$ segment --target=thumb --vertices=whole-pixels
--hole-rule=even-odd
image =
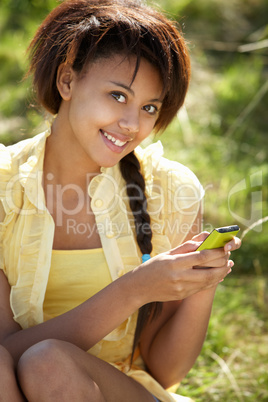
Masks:
[[[204,240],[208,237],[209,233],[210,232],[201,232],[200,234],[196,235],[190,240],[185,242],[173,249],[169,252],[170,255],[179,254],[184,254],[196,251],[196,250]]]
[[[195,241],[196,242],[202,242],[207,238],[210,233],[206,231],[204,231],[200,233],[199,234],[194,236],[191,240]]]
[[[196,250],[201,243],[193,240],[190,240],[186,242],[169,251],[170,256],[171,255],[180,254],[184,254],[196,251]]]

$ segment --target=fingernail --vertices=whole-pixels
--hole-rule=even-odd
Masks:
[[[231,267],[227,273],[227,275],[231,273],[232,271]]]
[[[219,283],[223,282],[224,280],[224,278],[220,280]]]
[[[225,251],[225,253],[228,253],[231,249],[232,248],[231,245],[227,245],[229,246],[226,246]]]

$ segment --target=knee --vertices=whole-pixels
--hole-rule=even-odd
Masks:
[[[31,378],[31,376],[37,377],[41,374],[42,376],[47,375],[53,375],[54,370],[57,370],[57,366],[61,365],[65,354],[61,352],[61,348],[60,341],[52,339],[48,339],[40,342],[34,345],[24,352],[19,360],[17,368],[18,374],[20,379],[24,377]]]
[[[17,373],[19,382],[23,390],[34,387],[39,387],[57,375],[58,378],[60,372],[59,368],[63,363],[64,354],[61,352],[60,341],[51,339],[49,340],[42,341],[34,345],[24,352],[19,361],[17,367]]]
[[[82,365],[78,364],[72,353],[73,348],[67,343],[52,339],[43,341],[29,348],[20,358],[17,369],[19,383],[24,393],[28,400],[41,400],[40,397],[47,400],[54,400],[52,397],[58,396],[58,398],[63,398],[67,401],[80,400],[85,400],[103,401],[98,385],[92,380]],[[93,396],[93,399],[89,399],[89,395]]]

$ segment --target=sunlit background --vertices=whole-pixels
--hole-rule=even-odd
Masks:
[[[268,237],[268,157],[268,0],[160,0],[152,4],[165,10],[169,16],[178,21],[188,43],[192,61],[192,81],[185,105],[169,128],[160,137],[165,149],[165,155],[190,167],[197,175],[206,190],[204,206],[204,229],[237,223],[241,228],[240,234],[243,238],[243,247],[233,255],[235,265],[232,276],[224,281],[218,290],[208,336],[202,353],[193,369],[181,385],[179,392],[192,397],[197,401],[268,401],[268,354],[267,313]],[[0,142],[10,144],[40,132],[43,128],[44,114],[29,105],[34,101],[29,80],[22,80],[27,68],[26,48],[35,30],[47,13],[58,3],[54,0],[0,0]]]

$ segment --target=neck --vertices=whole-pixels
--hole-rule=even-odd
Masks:
[[[77,146],[74,146],[68,135],[67,129],[63,119],[58,114],[52,125],[51,134],[47,139],[44,162],[44,175],[53,174],[53,180],[59,184],[65,185],[70,183],[74,184],[83,185],[87,182],[90,177],[100,173],[100,168],[92,163],[81,147],[77,150]]]

